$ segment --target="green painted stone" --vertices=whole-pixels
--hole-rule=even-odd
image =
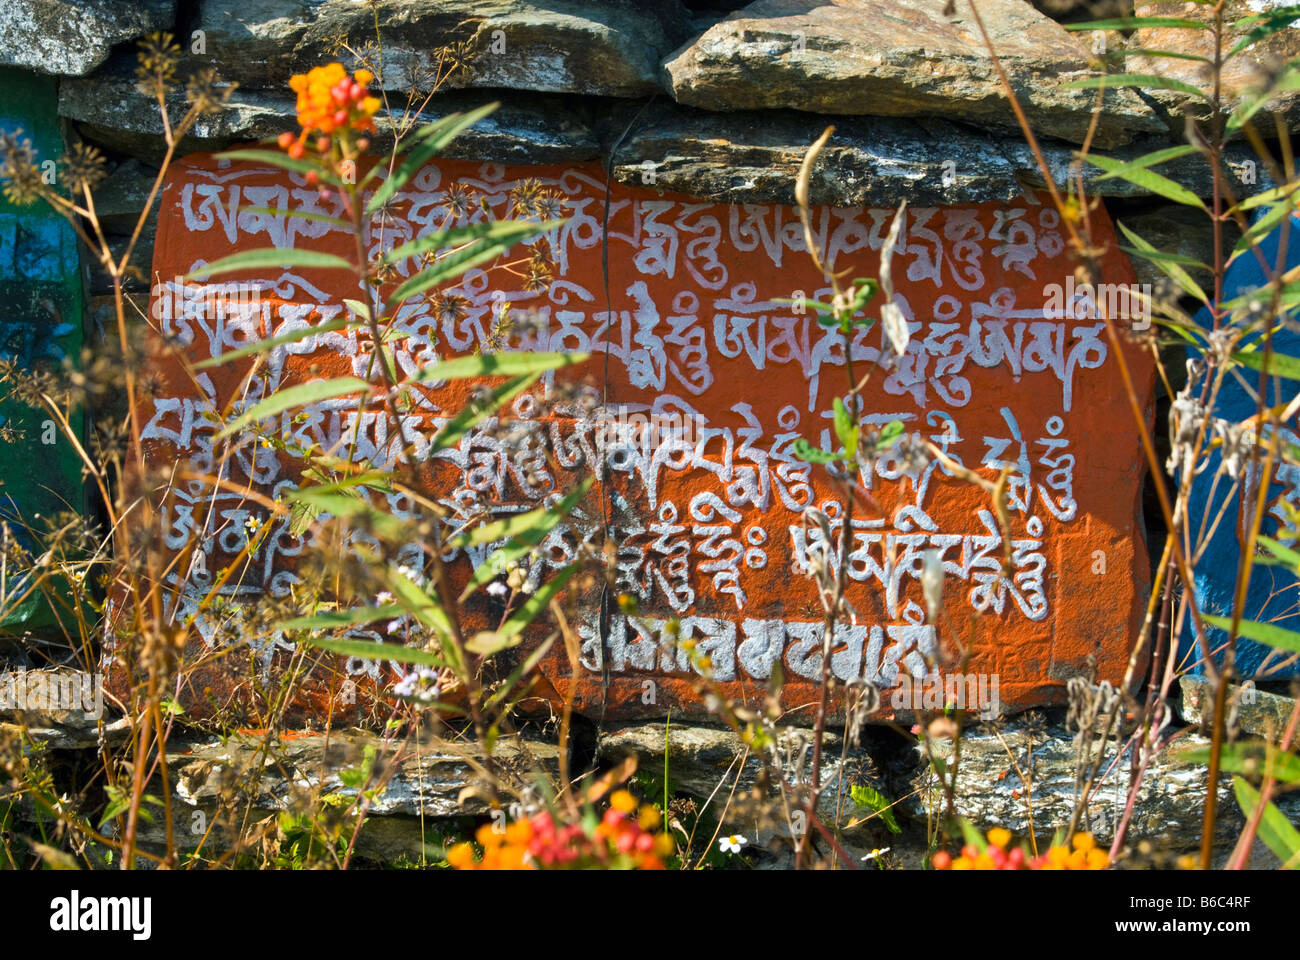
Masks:
[[[69,223],[43,202],[19,208],[0,195],[0,354],[28,371],[59,370],[66,358],[79,359],[83,342],[84,290],[76,235]],[[42,552],[50,519],[69,512],[86,514],[86,491],[78,455],[45,414],[12,399],[6,386],[0,388],[0,519],[25,551]],[[37,151],[38,161],[59,161],[66,149],[56,111],[57,93],[54,80],[10,69],[0,69],[0,130],[20,130]],[[0,587],[7,594],[0,609],[0,627],[7,631],[54,626],[59,615],[38,593],[16,607],[7,599],[23,592],[21,573],[15,578],[12,562]],[[84,429],[84,414],[77,410],[71,423],[80,434]]]

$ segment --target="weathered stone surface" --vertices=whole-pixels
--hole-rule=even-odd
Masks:
[[[714,110],[790,108],[827,114],[954,117],[1014,130],[1014,114],[970,11],[960,4],[953,17],[945,17],[942,4],[921,0],[815,0],[756,0],[669,57],[663,65],[677,101]],[[1094,91],[1064,89],[1060,84],[1089,75],[1088,52],[1077,38],[1021,0],[997,0],[980,4],[980,11],[1000,61],[1035,131],[1079,143],[1085,137],[1095,102]],[[1109,92],[1095,142],[1104,147],[1120,144],[1143,132],[1164,131],[1164,123],[1130,91]]]
[[[174,771],[176,795],[189,806],[200,806],[224,796],[271,810],[289,807],[295,792],[309,791],[355,797],[357,788],[345,786],[339,774],[350,768],[369,774],[371,786],[387,775],[387,785],[368,810],[375,815],[402,815],[439,817],[484,815],[491,809],[486,794],[466,790],[481,779],[482,752],[473,744],[458,744],[441,739],[427,744],[411,741],[386,744],[374,737],[347,734],[291,736],[266,747],[260,734],[235,735],[225,740],[172,746],[167,760]],[[501,776],[539,770],[554,774],[558,769],[556,744],[535,738],[502,736],[493,751],[493,762]],[[375,759],[367,760],[367,749]]]
[[[487,431],[432,459],[428,482],[459,503],[481,499],[490,514],[532,507],[545,492],[573,489],[599,457],[611,456],[608,528],[594,493],[532,569],[537,580],[573,563],[580,543],[619,542],[618,590],[638,598],[638,617],[614,616],[603,634],[595,595],[579,597],[582,668],[576,678],[556,651],[541,663],[556,692],[584,712],[614,717],[706,715],[686,653],[661,650],[661,633],[673,618],[711,654],[715,679],[731,697],[759,697],[777,657],[783,660],[790,706],[816,700],[821,626],[800,512],[813,503],[839,516],[830,480],[789,453],[796,436],[830,447],[824,412],[845,387],[840,338],[778,300],[825,285],[806,255],[794,210],[777,206],[710,206],[676,195],[614,185],[608,227],[612,323],[601,302],[604,181],[596,165],[512,168],[437,161],[415,178],[388,213],[391,229],[412,237],[434,228],[401,212],[414,201],[444,210],[454,191],[472,183],[476,200],[451,217],[506,216],[522,183],[546,189],[573,219],[555,238],[556,276],[550,290],[522,290],[514,274],[475,271],[445,292],[464,297],[463,316],[437,315],[428,303],[411,305],[410,338],[398,348],[403,368],[446,355],[487,348],[494,291],[540,319],[522,349],[610,352],[609,364],[556,379],[591,377],[622,413],[689,414],[690,434],[666,437],[649,452],[607,446],[599,424],[562,413],[532,425],[566,450],[563,463],[526,484],[506,456],[485,472],[476,467],[479,447],[509,453]],[[964,463],[995,475],[1004,460],[1018,471],[1010,506],[1016,570],[1008,580],[999,576],[1001,540],[984,491],[946,476],[933,460],[909,469],[891,455],[863,476],[879,512],[855,525],[850,597],[861,619],[842,630],[831,667],[842,682],[858,676],[890,687],[937,651],[935,628],[925,622],[918,580],[923,549],[944,552],[947,603],[973,618],[971,673],[1000,675],[1002,702],[1012,708],[1051,701],[1091,657],[1115,680],[1141,613],[1142,543],[1134,536],[1140,459],[1114,453],[1134,438],[1102,326],[1075,304],[1058,314],[1048,301],[1074,272],[1052,209],[1018,204],[909,209],[892,270],[912,331],[901,362],[876,327],[853,346],[855,364],[886,366],[867,394],[864,426],[901,418],[913,444],[931,438]],[[349,239],[336,228],[238,211],[244,205],[302,208],[319,201],[292,176],[197,155],[174,168],[164,195],[154,270],[167,279],[239,249],[276,244],[347,253]],[[261,290],[265,301],[217,329],[176,313],[172,290],[154,304],[160,327],[200,360],[314,317],[337,317],[346,289],[328,272],[267,268],[238,279]],[[142,414],[147,454],[170,463],[196,455],[215,426],[179,411],[231,401],[247,370],[236,362],[213,371],[214,396],[196,399],[183,371],[164,366],[158,394]],[[818,207],[812,223],[834,267],[873,275],[893,210]],[[273,525],[242,588],[293,575],[284,518],[231,502],[220,531],[194,529],[212,571],[244,549],[243,522],[254,513]],[[277,390],[328,371],[366,373],[355,339],[306,339],[274,360],[261,390]],[[462,400],[468,384],[438,388],[414,430],[427,439]],[[298,466],[271,453],[258,458],[257,485],[295,479]],[[291,640],[277,634],[222,664],[250,656],[268,667]],[[307,415],[327,447],[344,407],[337,402]],[[498,601],[479,594],[465,606],[465,623],[499,621]],[[354,664],[358,677],[386,696],[389,670]],[[218,673],[190,681],[224,701],[235,691]],[[196,653],[229,642],[201,615]],[[1104,262],[1113,283],[1132,277],[1113,248]],[[1151,372],[1135,347],[1125,346],[1143,391]],[[322,710],[338,702],[323,686],[305,700]],[[458,578],[485,557],[458,557]],[[287,421],[265,429],[299,431]]]
[[[43,201],[18,207],[0,195],[0,301],[6,308],[0,323],[0,355],[29,373],[59,371],[66,360],[79,361],[83,338],[82,319],[84,295],[77,239],[71,225]],[[57,432],[47,414],[13,398],[8,390],[0,401],[0,426],[5,432],[8,454],[0,464],[0,520],[8,529],[7,537],[37,557],[48,548],[41,541],[53,518],[70,511],[85,511],[81,460],[67,437]],[[66,151],[56,111],[54,80],[0,67],[0,128],[11,133],[21,130],[50,172]],[[5,584],[6,605],[0,612],[4,626],[50,626],[60,621],[59,607],[50,603],[43,592],[30,590],[26,578],[10,569]],[[84,413],[71,410],[70,424],[78,432],[84,427]],[[53,591],[67,590],[57,579],[49,584]]]
[[[984,132],[942,119],[815,117],[792,111],[744,111],[721,114],[656,101],[636,117],[631,109],[610,113],[600,124],[601,140],[615,153],[614,178],[631,186],[649,185],[719,202],[738,203],[792,202],[799,168],[808,148],[832,120],[836,129],[818,164],[810,186],[813,201],[837,206],[919,204],[945,205],[1015,199],[1046,184],[1032,151],[1021,138]],[[1179,158],[1152,168],[1207,197],[1214,188],[1208,166],[1198,157]],[[1132,197],[1144,195],[1144,189],[1121,178],[1104,179],[1101,169],[1085,163],[1084,181],[1091,196]],[[1041,145],[1055,184],[1064,191],[1073,180],[1074,148],[1045,140]],[[1107,153],[1126,161],[1166,145],[1145,138]],[[1254,157],[1247,147],[1231,147],[1227,155],[1236,167]],[[1268,176],[1261,172],[1253,190],[1268,188]]]
[[[1034,737],[1024,726],[1014,725],[996,733],[976,729],[963,734],[956,787],[956,812],[985,828],[1000,824],[1020,836],[1028,835],[1031,819],[1042,840],[1071,819],[1075,801],[1075,749],[1072,736],[1065,729],[1050,726]],[[1149,838],[1177,848],[1199,847],[1206,789],[1206,766],[1181,760],[1179,750],[1208,746],[1208,739],[1188,733],[1157,755],[1143,781],[1130,828],[1129,838]],[[1114,741],[1107,746],[1094,795],[1080,826],[1109,842],[1126,803],[1130,771],[1128,762],[1115,763]],[[909,783],[914,791],[899,804],[915,819],[946,812],[946,798],[932,769],[922,766]],[[1242,822],[1226,774],[1219,786],[1219,841],[1234,837]],[[935,741],[938,757],[951,758],[951,741]]]
[[[208,56],[217,58],[229,77],[247,85],[283,88],[292,73],[348,54],[338,48],[338,39],[346,39],[355,50],[374,49],[376,14],[379,20],[383,49],[381,82],[388,90],[429,89],[440,68],[436,50],[447,43],[467,43],[471,52],[469,74],[453,77],[451,85],[617,96],[638,96],[659,91],[659,61],[685,38],[687,16],[677,0],[564,0],[542,3],[519,0],[438,0],[382,0],[376,8],[348,0],[326,0],[308,5],[292,0],[201,0],[198,24],[207,36]]]
[[[1266,739],[1275,744],[1281,739],[1295,707],[1295,697],[1253,687],[1231,684],[1228,692],[1229,718],[1233,720],[1233,725],[1241,734]],[[1214,718],[1214,691],[1212,686],[1198,676],[1184,676],[1179,679],[1182,694],[1181,711],[1186,722],[1208,728]]]
[[[121,740],[129,731],[128,721],[106,704],[100,682],[102,678],[65,668],[17,669],[0,670],[0,733],[21,731],[27,738],[50,749],[77,749],[94,748],[100,743]]]
[[[1212,64],[1179,58],[1141,56],[1141,50],[1161,50],[1209,58],[1214,56],[1213,32],[1206,30],[1161,27],[1139,29],[1131,40],[1125,69],[1130,72],[1150,73],[1189,84],[1209,94],[1214,89]],[[1220,74],[1220,87],[1226,110],[1231,112],[1245,93],[1264,88],[1283,66],[1300,55],[1300,19],[1229,60]],[[1135,16],[1177,17],[1213,23],[1213,7],[1203,4],[1172,0],[1136,4]],[[1291,4],[1277,0],[1229,0],[1224,7],[1224,23],[1229,25]],[[1293,90],[1277,94],[1270,107],[1286,114],[1293,130],[1300,121],[1300,92]],[[1223,52],[1225,56],[1252,27],[1226,30]],[[1188,99],[1185,95],[1166,91],[1152,91],[1151,95],[1175,105]],[[1266,112],[1258,115],[1268,131],[1273,128]],[[1193,110],[1205,110],[1204,105],[1192,103]]]
[[[512,92],[508,96],[486,91],[450,91],[434,97],[415,122],[430,122],[452,112],[472,110],[496,99],[505,101],[496,112],[457,138],[447,154],[459,159],[521,163],[556,163],[591,159],[601,153],[589,121],[591,109],[584,99]],[[79,122],[84,136],[108,148],[158,164],[165,151],[162,122],[156,104],[138,91],[128,62],[117,61],[90,77],[62,81],[59,92],[60,114]],[[267,138],[296,128],[295,103],[286,87],[277,91],[237,88],[223,113],[201,117],[181,145],[181,152],[224,149],[237,142]],[[401,121],[400,110],[397,117],[378,116],[375,149],[384,149],[392,142],[394,124]],[[180,88],[169,101],[170,116],[177,119],[188,108]]]
[[[15,0],[7,0],[0,8],[0,65],[17,66],[49,74],[75,76],[84,75],[106,60],[113,45],[162,29],[169,29],[175,20],[175,0]]]

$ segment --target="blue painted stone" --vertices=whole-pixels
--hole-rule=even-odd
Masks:
[[[1202,612],[1231,617],[1237,571],[1241,560],[1244,537],[1239,535],[1237,506],[1246,475],[1243,470],[1243,484],[1238,485],[1228,508],[1195,567],[1196,598]],[[1243,619],[1272,623],[1283,628],[1300,631],[1300,581],[1283,566],[1256,564],[1251,573]],[[1189,515],[1194,544],[1200,542],[1202,529],[1212,523],[1234,487],[1225,473],[1214,486],[1214,477],[1222,458],[1217,451],[1210,453],[1208,468],[1192,483]],[[1278,533],[1282,526],[1277,500],[1284,497],[1300,508],[1300,469],[1282,464],[1270,486],[1261,533],[1300,549]],[[1279,656],[1275,654],[1262,674],[1265,658],[1273,648],[1240,637],[1236,644],[1236,669],[1243,678],[1300,674],[1300,665],[1277,671]],[[1268,282],[1259,260],[1252,254],[1244,254],[1230,266],[1225,276],[1223,298],[1228,301]],[[1226,378],[1213,413],[1230,422],[1239,422],[1257,413],[1256,402],[1235,377]],[[1300,389],[1300,382],[1282,378],[1268,378],[1266,402],[1270,406],[1291,400]],[[1282,329],[1273,334],[1273,352],[1300,358],[1300,334]],[[1290,217],[1286,266],[1293,269],[1300,261],[1300,214]],[[1180,640],[1183,665],[1201,660],[1189,617]],[[1279,226],[1259,245],[1266,261],[1275,265],[1282,231]],[[1219,650],[1228,642],[1227,632],[1216,628],[1207,632],[1211,650]],[[1206,330],[1212,325],[1208,310],[1202,309],[1195,320]],[[1254,389],[1257,384],[1257,373],[1244,368],[1240,371]],[[1300,444],[1300,439],[1290,430],[1283,432],[1283,440]],[[1204,674],[1202,663],[1190,672]],[[1189,349],[1188,357],[1199,355]]]
[[[58,371],[67,358],[78,360],[83,342],[84,290],[76,235],[69,223],[44,202],[19,207],[0,197],[0,355],[28,371]],[[86,501],[80,461],[69,439],[55,430],[47,414],[10,398],[7,387],[0,387],[0,519],[21,550],[42,553],[49,520],[61,513],[85,513]],[[65,150],[57,109],[57,93],[54,80],[0,67],[0,128],[31,140],[39,161],[59,161]],[[0,605],[0,629],[51,627],[60,615],[37,593],[23,603]],[[22,575],[9,565],[3,589],[7,598],[24,593]],[[84,430],[83,415],[75,411],[71,422],[78,431]]]

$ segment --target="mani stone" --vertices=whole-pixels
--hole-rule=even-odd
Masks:
[[[664,61],[664,69],[674,97],[682,103],[714,110],[789,108],[826,114],[945,117],[1008,130],[1017,130],[1012,108],[975,20],[964,2],[948,17],[942,3],[929,0],[841,0],[813,5],[803,0],[757,0],[706,31]],[[1081,144],[1087,132],[1096,100],[1095,90],[1064,88],[1063,83],[1092,75],[1088,50],[1080,39],[1021,0],[987,0],[978,6],[998,57],[1035,132]],[[1138,134],[1164,132],[1165,124],[1131,91],[1108,92],[1094,143],[1103,148],[1125,143]]]
[[[0,65],[17,66],[53,75],[76,76],[84,75],[106,60],[113,45],[162,29],[170,28],[175,18],[175,0],[6,0],[0,7]]]
[[[43,201],[19,208],[0,195],[0,302],[6,306],[0,325],[0,356],[25,371],[60,374],[65,361],[80,362],[84,294],[77,239],[71,225]],[[0,428],[6,432],[7,454],[0,462],[0,519],[24,551],[45,552],[42,536],[60,514],[85,512],[85,493],[79,457],[66,436],[56,428],[49,415],[6,396],[0,400]],[[0,68],[0,129],[29,138],[40,162],[58,163],[65,149],[56,111],[55,81],[11,68]],[[3,626],[43,627],[58,623],[58,614],[37,590],[4,618]],[[5,586],[8,597],[21,596],[27,586],[11,578]],[[70,423],[79,434],[85,427],[82,411],[73,410]]]
[[[553,535],[530,568],[538,586],[611,540],[618,544],[615,591],[636,601],[635,616],[616,609],[602,622],[599,596],[575,579],[579,668],[556,648],[539,660],[548,698],[569,700],[585,715],[619,720],[709,717],[698,664],[674,641],[693,639],[723,694],[753,701],[781,671],[787,707],[806,707],[820,697],[822,618],[811,573],[817,535],[805,524],[807,506],[842,516],[827,471],[793,455],[796,438],[831,449],[829,410],[848,388],[843,337],[782,300],[826,295],[824,279],[808,258],[796,210],[777,204],[718,204],[645,186],[609,185],[598,163],[512,166],[438,159],[419,171],[391,203],[385,219],[396,236],[415,238],[449,224],[510,217],[520,194],[546,192],[570,221],[547,248],[555,269],[549,288],[527,289],[513,272],[485,264],[443,290],[460,304],[455,313],[415,302],[397,352],[402,370],[496,346],[485,339],[500,296],[537,320],[518,349],[585,352],[609,358],[557,373],[505,413],[522,430],[554,396],[585,381],[610,399],[611,415],[676,423],[679,431],[644,449],[565,407],[536,425],[564,456],[527,481],[489,421],[436,455],[417,448],[431,495],[479,507],[454,523],[536,508],[543,493],[572,490],[607,458],[607,476]],[[1020,197],[1008,202],[907,208],[891,263],[906,340],[887,339],[878,324],[851,339],[854,372],[877,365],[857,420],[868,431],[897,420],[913,446],[931,440],[969,468],[994,477],[1007,468],[1010,544],[1005,544],[987,493],[924,458],[906,461],[900,447],[869,466],[861,479],[874,504],[855,512],[847,594],[858,615],[834,636],[829,669],[842,684],[865,679],[890,691],[904,674],[919,675],[947,641],[927,617],[919,581],[927,550],[940,557],[945,608],[963,623],[971,673],[995,683],[1004,712],[1059,701],[1070,678],[1093,670],[1115,683],[1142,618],[1147,558],[1138,529],[1141,457],[1112,346],[1083,293],[1073,298],[1073,262],[1053,208]],[[348,255],[350,239],[339,228],[288,216],[320,202],[299,175],[198,153],[175,164],[163,192],[153,273],[171,279],[238,251],[273,246]],[[198,363],[249,341],[339,316],[353,288],[338,271],[268,265],[223,279],[262,296],[257,305],[215,324],[189,315],[171,293],[151,306],[159,330]],[[202,508],[208,493],[177,490],[169,537],[194,537],[209,572],[235,561],[246,545],[245,522],[267,525],[240,588],[245,598],[295,582],[288,520],[225,494],[220,512]],[[159,387],[139,411],[146,456],[154,463],[199,458],[216,427],[201,412],[235,403],[250,360],[213,367],[203,392],[160,350],[154,369]],[[239,648],[210,662],[180,695],[189,713],[238,708],[253,673],[272,677],[295,638],[243,628],[233,614],[218,622],[193,606],[205,586],[197,574],[176,582],[182,614],[196,609],[195,649]],[[832,269],[876,276],[893,208],[816,206],[809,223]],[[391,697],[392,667],[354,662],[306,680],[298,715],[352,716],[371,697]],[[323,332],[274,352],[259,389],[273,392],[357,367],[359,340]],[[360,401],[355,396],[268,419],[261,430],[330,448]],[[424,444],[466,400],[474,383],[428,387],[429,405],[412,408],[413,435]],[[297,480],[302,465],[270,450],[233,467],[237,481],[270,491]],[[1107,283],[1130,284],[1134,276],[1101,211],[1093,221]],[[493,630],[504,614],[500,598],[481,590],[460,606],[466,631]],[[1120,338],[1145,409],[1154,373],[1143,350]],[[450,557],[454,588],[488,555],[486,546]],[[381,460],[390,443],[377,420],[362,433]],[[546,636],[533,631],[517,651],[522,657]],[[359,687],[347,702],[337,687],[345,678]],[[510,253],[526,258],[538,238]]]

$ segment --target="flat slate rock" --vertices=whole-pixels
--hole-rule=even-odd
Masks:
[[[432,89],[432,80],[447,68],[436,53],[444,44],[468,44],[470,70],[449,79],[451,85],[614,96],[638,96],[658,91],[660,59],[685,39],[689,16],[676,0],[554,0],[545,3],[513,0],[382,0],[375,10],[354,0],[329,0],[308,4],[293,0],[201,0],[197,27],[205,32],[207,55],[216,59],[225,75],[248,86],[284,88],[291,74],[338,58],[351,67],[348,46],[379,65],[375,20],[378,15],[383,52],[379,82],[389,90]]]
[[[757,0],[712,27],[668,58],[663,65],[674,97],[681,103],[713,110],[789,108],[833,115],[934,116],[1015,130],[1014,115],[995,66],[967,4],[959,4],[951,17],[933,0]],[[1021,0],[982,0],[978,8],[1000,61],[1036,132],[1078,143],[1085,139],[1096,100],[1095,90],[1066,89],[1062,84],[1091,75],[1088,50],[1080,39]],[[1164,132],[1166,124],[1131,91],[1108,92],[1094,142],[1103,147],[1119,145],[1142,133]]]
[[[0,7],[0,65],[15,66],[55,75],[72,76],[85,75],[107,59],[114,45],[163,29],[170,29],[175,19],[175,0],[6,0]]]

